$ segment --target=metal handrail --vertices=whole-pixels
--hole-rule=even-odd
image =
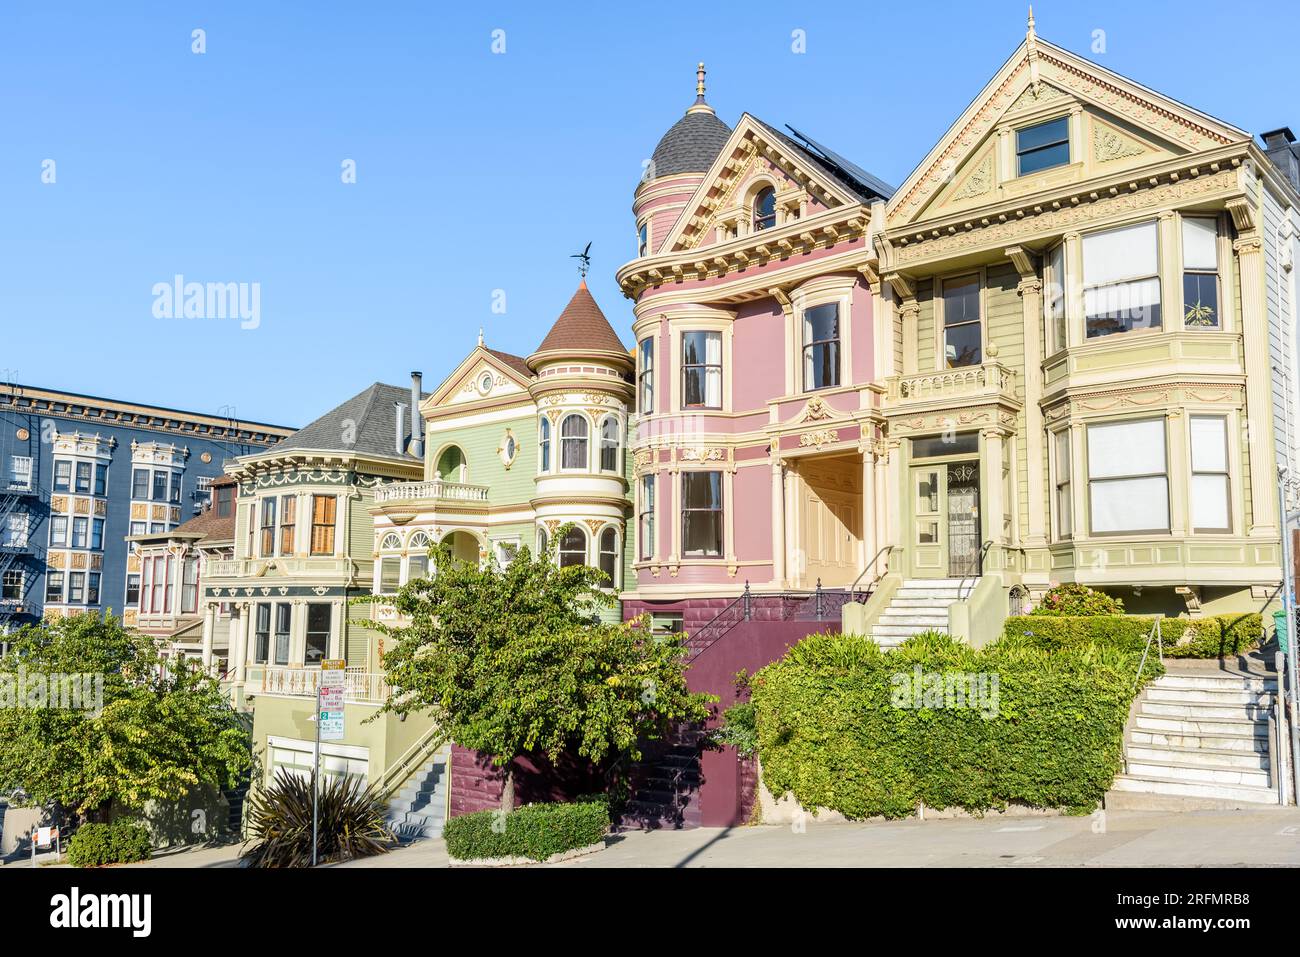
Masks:
[[[982,545],[977,556],[976,566],[978,571],[972,576],[964,576],[960,579],[958,587],[958,600],[962,600],[962,590],[968,578],[972,579],[972,589],[975,583],[982,575],[983,564],[988,552],[989,548],[995,544],[995,541],[990,539],[985,541]]]
[[[441,736],[439,726],[434,725],[400,756],[384,770],[376,783],[378,790],[382,792],[393,789],[407,777],[415,764],[431,751],[435,751],[446,742]]]
[[[864,576],[873,568],[879,560],[882,554],[890,552],[895,546],[888,544],[879,549],[870,562],[865,564],[863,569],[854,581],[848,590],[851,597],[856,594],[858,585]],[[883,577],[883,573],[875,576],[866,590],[870,591],[871,587]],[[888,570],[886,567],[886,574]]]
[[[1161,618],[1157,616],[1153,623],[1151,632],[1148,636],[1135,678],[1134,685],[1135,691],[1140,681],[1153,639],[1157,642],[1157,647],[1159,660],[1163,665],[1163,652],[1162,641]]]

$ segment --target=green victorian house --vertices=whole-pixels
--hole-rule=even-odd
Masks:
[[[430,574],[430,549],[444,543],[467,561],[508,563],[520,547],[547,549],[560,564],[589,564],[604,570],[616,595],[631,567],[625,524],[630,513],[627,431],[633,361],[583,283],[534,354],[524,358],[477,345],[433,393],[423,394],[419,372],[408,389],[377,383],[265,452],[237,459],[227,470],[239,482],[233,559],[211,563],[203,581],[205,600],[229,603],[231,624],[226,676],[235,702],[252,711],[254,746],[259,762],[253,785],[268,783],[279,768],[309,774],[315,745],[314,700],[324,660],[343,660],[345,667],[345,737],[321,744],[322,773],[355,775],[394,790],[391,824],[407,838],[437,835],[445,818],[451,749],[435,749],[435,728],[415,715],[371,721],[390,693],[383,675],[384,640],[374,623],[401,624],[390,605],[352,603],[358,596],[393,594],[407,581]]]

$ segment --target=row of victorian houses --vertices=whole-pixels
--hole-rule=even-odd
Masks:
[[[164,534],[135,536],[144,569],[137,621],[219,669],[253,719],[264,774],[311,761],[313,694],[322,659],[347,662],[348,738],[325,746],[326,767],[396,783],[424,760],[430,729],[415,719],[362,722],[384,700],[382,606],[350,603],[428,573],[428,547],[446,541],[464,559],[507,562],[522,545],[604,570],[626,618],[649,612],[655,628],[689,633],[693,684],[728,699],[735,670],[763,665],[808,631],[845,625],[890,644],[933,626],[982,644],[1056,582],[1081,582],[1119,595],[1131,611],[1187,616],[1265,610],[1276,605],[1283,561],[1279,470],[1296,471],[1296,254],[1300,246],[1300,153],[1286,129],[1255,136],[1036,37],[1031,19],[1027,37],[897,189],[805,135],[744,114],[730,127],[706,101],[701,64],[695,102],[660,141],[633,198],[638,254],[616,274],[633,316],[613,327],[583,283],[532,355],[519,358],[478,344],[435,390],[377,383],[269,449],[230,460],[209,512]],[[733,755],[709,750],[670,782],[647,766],[641,780],[676,823],[728,823],[743,819],[748,779]],[[451,756],[452,812],[492,802],[492,777],[459,751]],[[159,595],[193,586],[201,596],[187,631]]]

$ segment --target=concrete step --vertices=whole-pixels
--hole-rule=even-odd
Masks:
[[[1241,704],[1269,705],[1269,695],[1263,692],[1243,688],[1197,687],[1167,687],[1161,681],[1146,689],[1145,698],[1150,701],[1185,702],[1208,705],[1225,706]]]
[[[900,586],[904,588],[919,587],[948,587],[953,588],[970,586],[979,579],[969,577],[965,578],[942,578],[904,579]]]
[[[1156,731],[1134,728],[1128,732],[1127,741],[1136,746],[1161,746],[1185,748],[1206,748],[1211,750],[1266,754],[1268,749],[1268,728],[1261,724],[1256,726],[1254,734],[1228,735],[1202,734],[1187,734],[1171,731]]]
[[[1204,675],[1182,674],[1166,674],[1158,679],[1153,685],[1163,688],[1200,688],[1212,690],[1227,689],[1233,690],[1244,689],[1259,692],[1277,692],[1277,678],[1253,677],[1249,678],[1229,675],[1208,674]]]
[[[878,620],[878,624],[889,626],[917,626],[924,628],[947,625],[949,620],[946,612],[935,614],[907,614],[891,610],[884,612]]]
[[[1128,762],[1190,763],[1195,765],[1261,771],[1267,771],[1269,766],[1267,752],[1248,751],[1236,749],[1221,749],[1196,746],[1130,743],[1124,748]]]
[[[936,602],[950,603],[958,600],[961,596],[962,592],[955,588],[925,587],[917,587],[913,588],[900,588],[895,594],[891,600],[924,600]]]
[[[1210,716],[1188,717],[1176,715],[1150,714],[1139,712],[1135,717],[1132,727],[1136,730],[1143,730],[1195,735],[1215,735],[1241,737],[1254,737],[1261,733],[1267,733],[1268,721],[1247,718],[1243,715],[1233,718],[1219,718]]]
[[[872,637],[894,637],[901,638],[910,637],[928,630],[933,630],[947,633],[946,623],[942,626],[885,625],[877,624],[872,627]]]
[[[1255,805],[1260,804],[1277,804],[1276,790],[1250,786],[1237,786],[1218,783],[1199,782],[1159,777],[1141,777],[1128,774],[1117,776],[1112,784],[1112,791],[1187,797]]]
[[[1143,700],[1139,705],[1139,714],[1150,716],[1179,717],[1197,720],[1227,719],[1232,720],[1267,720],[1269,713],[1268,709],[1246,704],[1216,705],[1187,702],[1175,702]]]
[[[1188,760],[1130,760],[1126,761],[1126,775],[1137,778],[1156,778],[1167,780],[1256,787],[1268,789],[1270,784],[1268,771],[1258,769],[1230,768],[1206,764],[1197,760],[1195,764]]]

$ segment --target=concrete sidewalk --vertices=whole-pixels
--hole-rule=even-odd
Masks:
[[[650,867],[654,868],[711,867],[1300,867],[1300,809],[1263,807],[1257,810],[1166,812],[1116,810],[1086,817],[1044,816],[830,824],[810,822],[802,832],[774,826],[623,833],[611,836],[606,850],[551,866],[566,868]],[[433,838],[378,856],[332,866],[341,868],[441,868],[449,865],[444,841]],[[130,867],[237,868],[238,845],[171,851]],[[31,866],[25,861],[9,863],[9,867]]]

